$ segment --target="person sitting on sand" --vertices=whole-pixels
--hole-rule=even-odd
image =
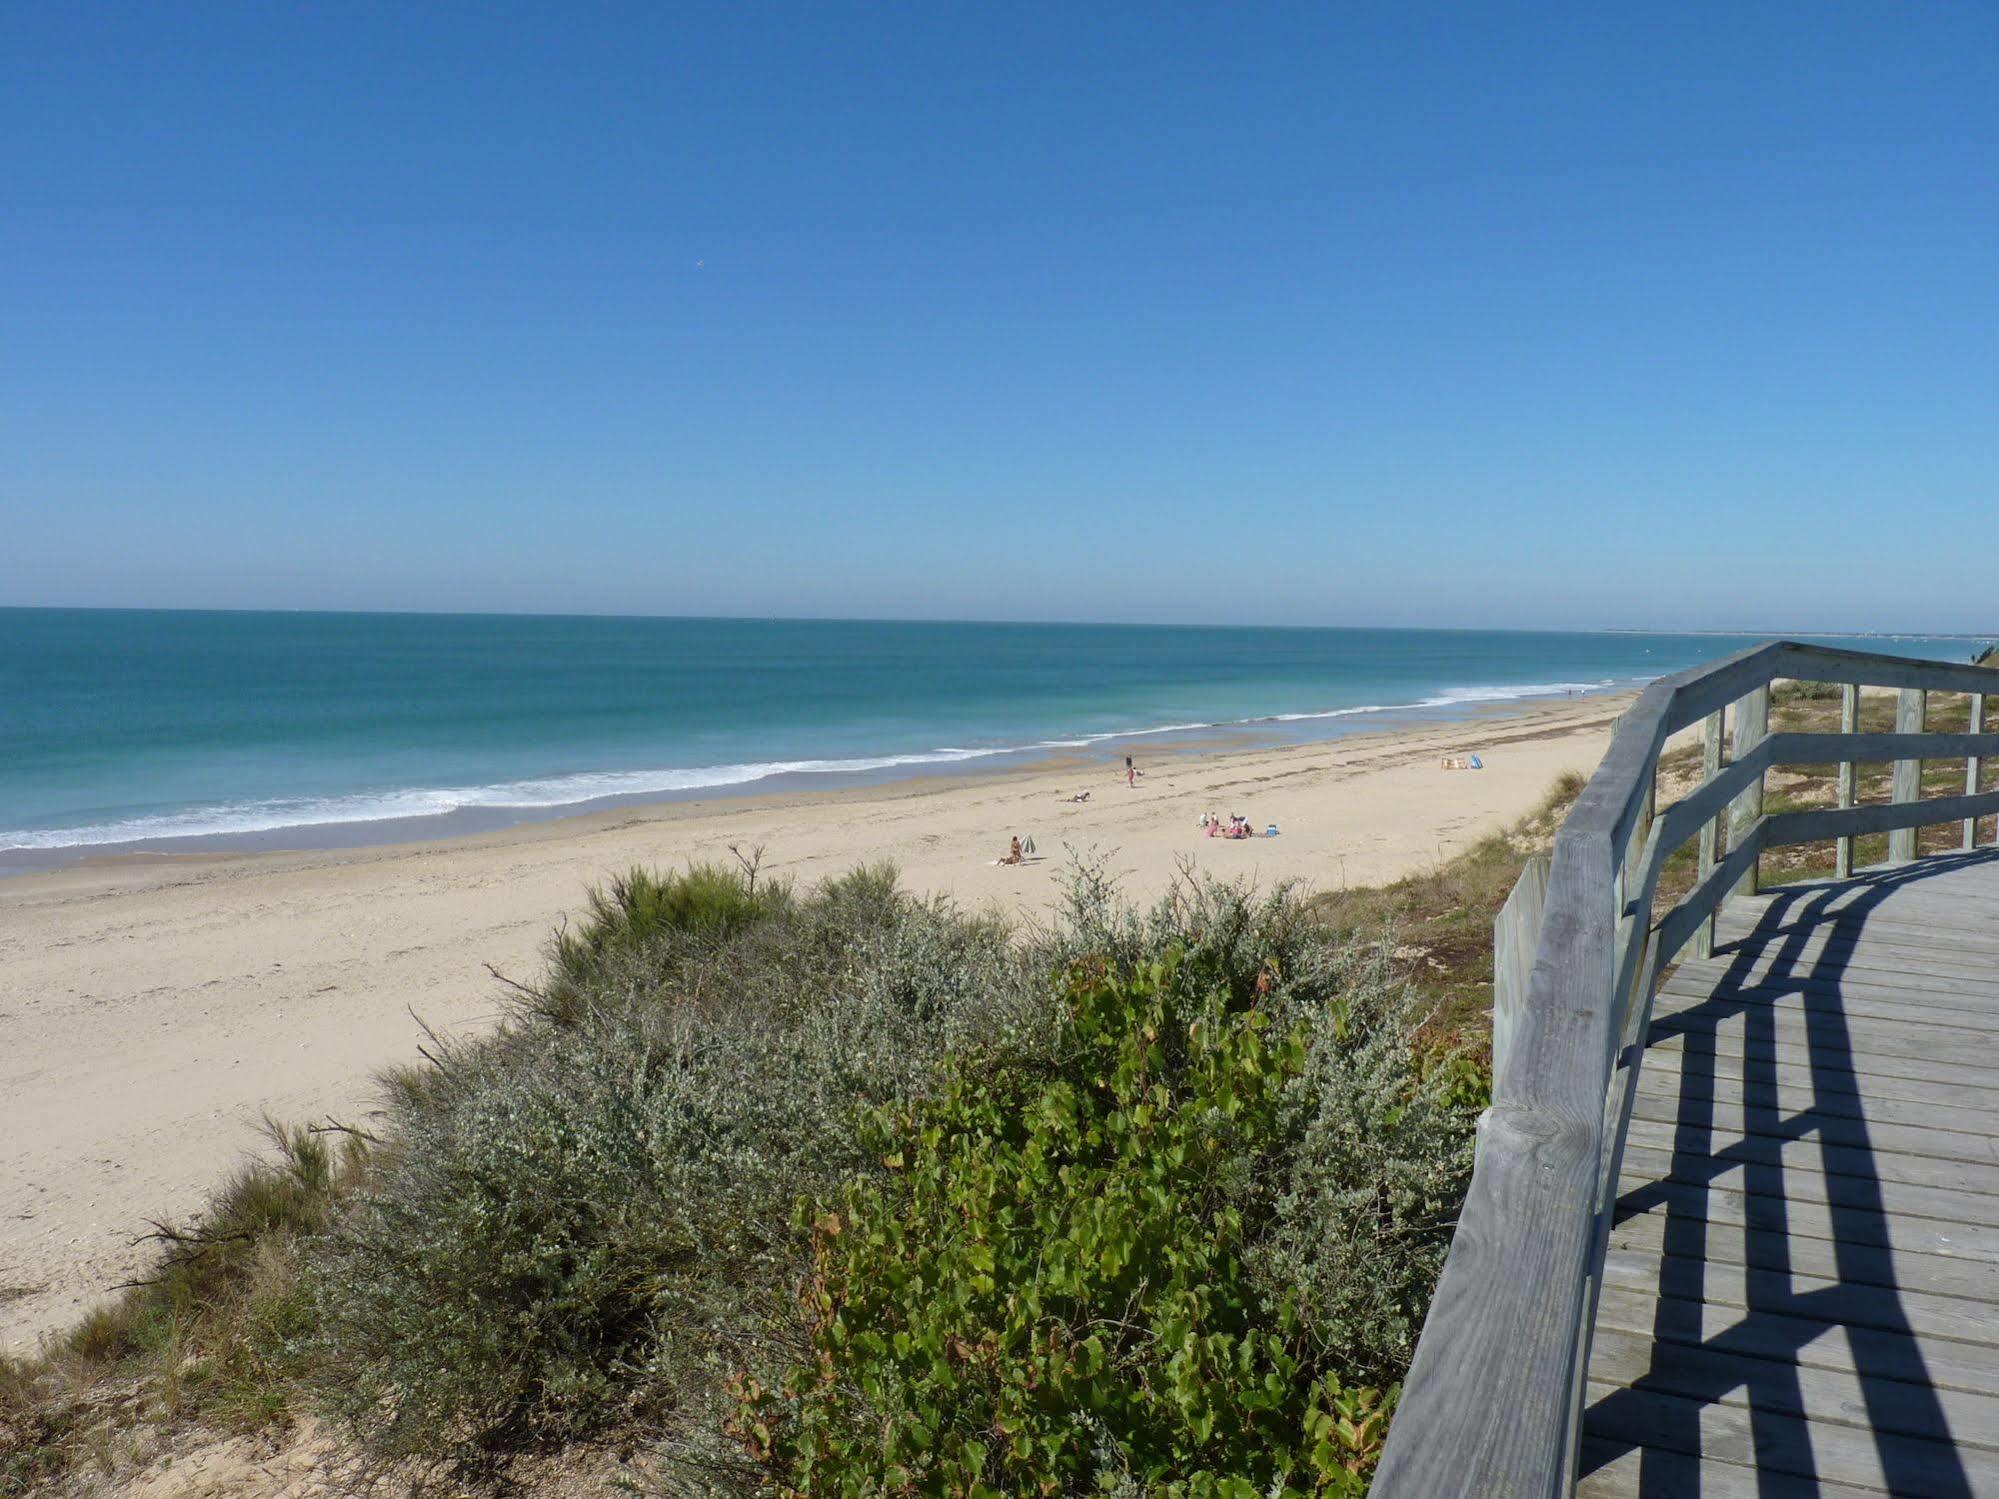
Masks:
[[[1018,865],[1024,862],[1021,840],[1018,836],[1014,836],[1011,841],[1009,853],[998,862],[1007,865]]]

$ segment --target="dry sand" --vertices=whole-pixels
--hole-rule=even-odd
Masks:
[[[1104,852],[1134,898],[1158,893],[1183,859],[1219,875],[1330,886],[1380,883],[1425,867],[1527,811],[1562,770],[1593,768],[1628,697],[1582,700],[1299,747],[1142,756],[1150,771],[1129,791],[1119,755],[977,779],[932,779],[836,792],[692,803],[601,813],[457,841],[329,852],[117,861],[0,881],[0,1350],[23,1352],[43,1331],[69,1323],[147,1262],[144,1218],[191,1214],[209,1187],[256,1145],[259,1113],[290,1121],[365,1117],[375,1068],[415,1057],[425,1023],[448,1035],[474,1032],[499,1018],[498,988],[482,965],[532,978],[541,942],[593,881],[634,864],[729,858],[729,845],[765,848],[765,869],[805,885],[864,861],[894,859],[909,887],[1030,916],[1045,910],[1071,849]],[[1206,809],[1281,826],[1280,838],[1233,842],[1200,837],[1196,819]],[[1032,834],[1040,857],[1022,868],[994,864],[1012,833]],[[1443,772],[1439,756],[1478,750],[1483,772]]]

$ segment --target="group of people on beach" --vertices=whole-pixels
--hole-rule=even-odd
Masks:
[[[1199,825],[1208,837],[1239,839],[1259,836],[1251,821],[1240,815],[1232,815],[1225,824],[1218,814],[1204,812],[1199,819]],[[1261,836],[1277,836],[1278,830],[1275,824],[1270,824]]]

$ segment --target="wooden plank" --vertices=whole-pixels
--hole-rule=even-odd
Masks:
[[[1999,954],[1974,950],[1962,959],[1943,962],[1934,955],[1936,945],[1952,943],[1947,935],[1931,933],[1929,952],[1921,944],[1891,939],[1885,935],[1849,939],[1833,932],[1797,938],[1783,946],[1728,947],[1730,977],[1706,983],[1678,968],[1666,980],[1677,993],[1707,992],[1724,998],[1806,987],[1880,997],[1906,996],[1911,1003],[1929,1002],[1965,1010],[1990,1013],[1999,1003]],[[1928,964],[1924,971],[1910,972],[1910,964]]]
[[[1577,1499],[1686,1499],[1695,1494],[1701,1499],[1878,1499],[1888,1491],[1877,1487],[1862,1487],[1785,1474],[1759,1472],[1751,1468],[1679,1454],[1652,1452],[1586,1436],[1583,1443],[1584,1479],[1576,1490]]]
[[[1877,653],[1861,652],[1781,641],[1770,666],[1774,675],[1794,680],[1886,688],[1924,688],[1934,691],[1999,693],[1999,670],[1958,663],[1926,661]]]
[[[1738,982],[1704,987],[1676,972],[1667,979],[1662,1013],[1686,1014],[1706,1012],[1719,1017],[1747,1012],[1762,1004],[1780,1004],[1795,995],[1816,997],[1827,1015],[1838,1013],[1838,1007],[1822,1004],[1827,999],[1849,1001],[1855,1013],[1901,1016],[1913,1022],[1950,1024],[1989,1030],[1999,1019],[1999,986],[1989,978],[1973,976],[1967,971],[1926,974],[1912,980],[1893,971],[1894,950],[1835,951],[1818,955],[1795,971],[1785,966],[1747,965]]]
[[[1676,733],[1735,700],[1754,687],[1769,683],[1783,673],[1778,669],[1784,657],[1784,644],[1777,641],[1739,652],[1703,667],[1692,668],[1664,681],[1668,697],[1661,716],[1665,735]]]
[[[1648,1049],[1645,1071],[1662,1088],[1676,1078],[1686,1078],[1688,1086],[1717,1083],[1738,1088],[1746,1075],[1803,1095],[1812,1094],[1828,1105],[1836,1098],[1851,1098],[1856,1109],[1877,1102],[1905,1102],[1920,1108],[1953,1108],[1985,1117],[1999,1115],[1999,1080],[1982,1080],[1975,1084],[1948,1083],[1925,1075],[1912,1078],[1864,1074],[1800,1062],[1747,1059],[1739,1055],[1687,1055],[1680,1047],[1660,1044]]]
[[[1613,1327],[1633,1336],[1692,1345],[1711,1344],[1756,1357],[1796,1360],[1801,1366],[1855,1375],[1864,1370],[1872,1376],[1999,1398],[1999,1348],[1940,1337],[1920,1337],[1897,1320],[1886,1326],[1858,1326],[1837,1318],[1805,1313],[1814,1304],[1808,1296],[1797,1300],[1798,1315],[1781,1309],[1793,1305],[1789,1297],[1760,1296],[1752,1313],[1744,1306],[1683,1299],[1619,1285],[1606,1285],[1600,1302],[1599,1331]],[[1593,1365],[1592,1376],[1603,1378],[1606,1370]]]
[[[1770,686],[1766,683],[1744,696],[1736,705],[1732,750],[1733,759],[1741,760],[1758,746],[1768,733]],[[1734,849],[1747,845],[1758,848],[1763,846],[1760,840],[1752,840],[1751,831],[1763,818],[1763,779],[1759,776],[1744,787],[1729,806],[1729,847]],[[1757,889],[1757,865],[1753,857],[1730,894],[1754,894]]]
[[[1904,899],[1891,895],[1874,903],[1815,901],[1798,913],[1772,909],[1760,918],[1729,908],[1717,932],[1730,943],[1729,964],[1737,952],[1779,949],[1817,938],[1877,941],[1915,947],[1927,952],[1999,951],[1999,931],[1990,918],[1999,905],[1999,890],[1989,896],[1936,894]]]
[[[1725,946],[1714,961],[1695,964],[1705,974],[1724,964],[1715,983],[1746,981],[1752,972],[1774,979],[1841,975],[1844,965],[1881,969],[1887,978],[1906,976],[1918,990],[1922,979],[1999,980],[1999,931],[1964,933],[1939,924],[1870,923],[1824,922],[1773,937],[1766,931],[1740,937],[1722,931]],[[1999,899],[1990,908],[1999,917]]]
[[[1919,685],[1902,688],[1898,695],[1895,727],[1898,733],[1920,734],[1924,728],[1926,693]],[[1892,773],[1891,800],[1895,803],[1913,803],[1921,798],[1921,761],[1918,757],[1894,760]],[[1890,836],[1888,857],[1891,863],[1912,860],[1916,852],[1915,827],[1911,826],[1893,826]]]
[[[1980,791],[1983,760],[1985,754],[1999,753],[1999,751],[1972,752],[1968,757],[1964,791],[1968,795],[1974,795]],[[1973,734],[1981,734],[1985,728],[1986,694],[1974,692],[1969,699],[1969,728]],[[1977,847],[1977,817],[1969,817],[1964,820],[1962,848],[1969,853]]]
[[[1776,1082],[1760,1077],[1743,1078],[1739,1072],[1695,1070],[1683,1072],[1667,1067],[1647,1066],[1639,1092],[1656,1099],[1681,1098],[1700,1105],[1725,1100],[1782,1117],[1798,1117],[1808,1112],[1900,1127],[1936,1129],[1962,1137],[1987,1137],[1994,1160],[1999,1162],[1999,1112],[1988,1108],[1954,1107],[1929,1100],[1866,1098],[1852,1092],[1819,1089],[1811,1080]]]
[[[1892,1433],[1999,1454],[1999,1397],[1985,1392],[1933,1387],[1918,1360],[1914,1379],[1890,1377],[1878,1370],[1832,1367],[1798,1358],[1794,1349],[1770,1354],[1748,1351],[1749,1339],[1731,1340],[1720,1348],[1670,1340],[1653,1343],[1648,1334],[1611,1326],[1600,1329],[1590,1374],[1593,1382],[1671,1393],[1693,1399],[1798,1417],[1880,1433]]]
[[[1733,967],[1739,954],[1782,953],[1803,944],[1829,940],[1909,947],[1940,956],[1966,952],[1989,956],[1999,951],[1999,929],[1991,921],[1992,912],[1999,911],[1999,892],[1992,897],[1961,903],[1896,902],[1891,898],[1875,906],[1844,905],[1813,920],[1788,921],[1782,913],[1772,913],[1756,926],[1746,926],[1730,911],[1719,933],[1731,946],[1723,961]]]
[[[1622,1203],[1710,1225],[1725,1224],[1795,1242],[1809,1237],[1837,1244],[1842,1251],[1864,1251],[1892,1277],[1892,1265],[1907,1253],[1927,1253],[1982,1267],[1984,1295],[1999,1299],[1999,1231],[1989,1226],[1897,1213],[1856,1211],[1833,1203],[1788,1198],[1779,1193],[1749,1191],[1738,1185],[1745,1178],[1737,1172],[1705,1186],[1674,1180],[1626,1183]]]
[[[1672,1219],[1663,1211],[1640,1212],[1621,1220],[1612,1231],[1610,1247],[1657,1255],[1666,1251],[1669,1230],[1676,1249],[1681,1240],[1699,1246],[1702,1264],[1722,1263],[1942,1297],[1953,1297],[1984,1305],[1995,1301],[1993,1267],[1986,1262],[1901,1250],[1891,1256],[1866,1246],[1841,1246],[1819,1237],[1793,1237],[1745,1228],[1738,1222]]]
[[[1735,976],[1726,982],[1706,986],[1676,970],[1668,979],[1676,995],[1690,995],[1698,991],[1736,1002],[1753,1001],[1796,990],[1846,994],[1878,1003],[1899,1001],[1909,1007],[1943,1008],[1963,1012],[1957,1018],[1969,1024],[1973,1015],[1992,1016],[1999,1008],[1999,955],[1981,954],[1930,972],[1910,973],[1897,965],[1924,960],[1920,949],[1880,940],[1851,943],[1836,939],[1814,942],[1807,951],[1796,954],[1745,953]]]
[[[1677,1306],[1704,1305],[1737,1319],[1752,1307],[1828,1321],[1842,1326],[1905,1333],[1928,1345],[1959,1344],[1962,1357],[1983,1360],[1999,1348],[1999,1305],[1898,1287],[1858,1284],[1788,1266],[1765,1270],[1715,1258],[1707,1260],[1614,1247],[1606,1257],[1603,1273],[1606,1297],[1614,1290],[1649,1299],[1667,1299]]]
[[[1854,1174],[1824,1170],[1824,1153],[1812,1141],[1753,1139],[1734,1142],[1714,1155],[1693,1154],[1636,1143],[1627,1144],[1619,1186],[1620,1197],[1633,1195],[1654,1184],[1677,1183],[1694,1189],[1717,1183],[1768,1193],[1776,1183],[1786,1198],[1855,1213],[1882,1212],[1957,1223],[1999,1232],[1999,1192],[1967,1192],[1952,1186],[1934,1186],[1886,1180],[1871,1168]],[[1973,1169],[1990,1174],[1994,1163],[1979,1163]],[[1848,1158],[1865,1160],[1867,1152],[1851,1152]]]
[[[1784,1027],[1767,1034],[1733,1036],[1725,1054],[1759,1064],[1775,1062],[1799,1066],[1828,1079],[1851,1075],[1866,1082],[1919,1081],[1944,1086],[1955,1084],[1981,1088],[1993,1082],[1993,1068],[1963,1054],[1947,1061],[1934,1056],[1905,1057],[1877,1054],[1860,1057],[1812,1043],[1810,1038],[1793,1028]],[[1692,1026],[1686,1033],[1675,1033],[1655,1024],[1648,1046],[1648,1057],[1655,1058],[1661,1047],[1690,1048],[1695,1058],[1718,1050],[1713,1032]]]
[[[1838,771],[1838,806],[1843,809],[1856,805],[1856,765],[1852,759],[1841,757]],[[1852,735],[1858,732],[1859,690],[1857,685],[1847,684],[1842,687],[1841,732],[1845,735]],[[1835,871],[1838,877],[1845,878],[1852,874],[1855,839],[1851,834],[1836,839]]]
[[[1713,817],[1702,823],[1699,846],[1697,886],[1705,886],[1715,869],[1720,852],[1725,809],[1717,808]],[[1719,778],[1721,771],[1725,710],[1718,709],[1706,717],[1703,726],[1703,782],[1711,784]],[[1713,928],[1711,919],[1703,919],[1694,931],[1694,954],[1702,959],[1713,951]],[[1683,940],[1669,940],[1663,927],[1661,933],[1661,952],[1668,959],[1677,952]]]
[[[1686,1142],[1676,1121],[1632,1120],[1626,1150],[1649,1150],[1655,1160],[1660,1154],[1696,1162],[1724,1154],[1728,1159],[1779,1166],[1795,1159],[1814,1161],[1825,1173],[1916,1186],[1932,1186],[1959,1194],[1968,1205],[1972,1198],[1994,1195],[1999,1162],[1957,1160],[1854,1148],[1823,1142],[1767,1136],[1743,1136],[1711,1142]]]
[[[1824,980],[1783,975],[1745,975],[1742,983],[1699,990],[1678,975],[1669,980],[1656,1005],[1658,1015],[1708,1014],[1720,1022],[1763,1006],[1791,1007],[1835,1019],[1851,1015],[1921,1024],[1938,1023],[1999,1034],[1999,1009],[1991,1001],[1999,989],[1977,980],[1958,980],[1963,991],[1916,990],[1886,974],[1875,980],[1873,971],[1845,967],[1837,978]]]
[[[1981,729],[1968,733],[1904,732],[1900,731],[1823,733],[1782,732],[1769,735],[1763,758],[1765,765],[1783,766],[1895,762],[1907,759],[1940,759],[1999,753],[1999,734],[1988,734]]]
[[[1640,1089],[1632,1100],[1633,1119],[1682,1126],[1682,1133],[1705,1132],[1709,1138],[1708,1151],[1747,1135],[1790,1140],[1809,1132],[1825,1146],[1878,1153],[1892,1153],[1982,1164],[1995,1159],[1991,1137],[1966,1137],[1949,1131],[1881,1122],[1867,1123],[1813,1108],[1777,1118],[1735,1098],[1708,1100],[1657,1097]]]
[[[1597,1440],[1683,1451],[1700,1459],[1702,1474],[1715,1462],[1751,1468],[1762,1474],[1789,1474],[1798,1478],[1940,1499],[1980,1494],[1999,1494],[1999,1457],[1979,1449],[1953,1449],[1948,1443],[1906,1436],[1870,1433],[1843,1424],[1810,1424],[1796,1417],[1752,1412],[1738,1405],[1705,1403],[1657,1391],[1621,1391],[1592,1382],[1587,1431]],[[1679,1492],[1690,1496],[1705,1493],[1698,1483]]]
[[[1915,828],[1999,813],[1999,788],[1978,795],[1929,798],[1897,797],[1894,802],[1869,804],[1851,808],[1830,808],[1774,814],[1764,820],[1765,846],[1776,847],[1886,831],[1891,833],[1890,857],[1898,847],[1907,846],[1903,859],[1913,859]],[[1894,843],[1894,837],[1903,837],[1904,844]]]
[[[1943,1026],[1907,1026],[1860,1017],[1845,1024],[1846,1042],[1836,1044],[1811,1028],[1796,1014],[1773,1010],[1768,1036],[1724,1038],[1725,1044],[1753,1055],[1773,1041],[1808,1048],[1813,1059],[1853,1070],[1873,1070],[1882,1059],[1893,1058],[1906,1062],[1941,1063],[1983,1056],[1989,1051],[1989,1039],[1983,1032]],[[1653,1033],[1681,1033],[1697,1039],[1713,1035],[1711,1022],[1703,1017],[1678,1014],[1654,1016]]]
[[[1548,884],[1550,861],[1548,854],[1530,855],[1494,924],[1494,972],[1493,1051],[1495,1072],[1505,1071],[1504,1059],[1509,1056],[1520,1013],[1526,1004]]]
[[[1753,868],[1760,851],[1762,823],[1752,824],[1739,845],[1734,847],[1658,924],[1660,962],[1669,962],[1690,938],[1694,941],[1697,958],[1708,956],[1700,950],[1705,942],[1711,951],[1713,918],[1722,898]]]

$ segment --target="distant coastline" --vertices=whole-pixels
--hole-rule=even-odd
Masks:
[[[1763,637],[1681,633],[1410,630],[154,611],[0,610],[0,862],[2,876],[112,855],[351,847],[441,839],[609,809],[1009,770],[1080,756],[1166,753],[1206,742],[1244,748],[1340,738],[1359,730],[1461,719],[1495,706],[1621,691]],[[1932,654],[1959,657],[1959,637],[1925,637]]]

